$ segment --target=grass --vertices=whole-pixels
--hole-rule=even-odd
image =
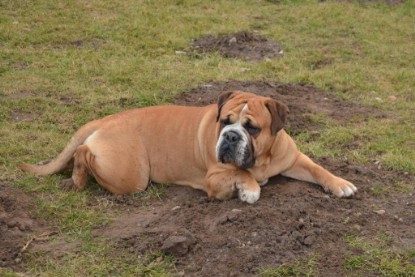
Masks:
[[[355,255],[351,254],[346,257],[344,264],[344,268],[350,272],[364,274],[370,273],[375,274],[378,276],[415,276],[415,266],[412,259],[413,251],[408,253],[402,253],[390,249],[389,244],[390,239],[384,235],[380,235],[371,242],[355,236],[348,236],[347,240],[350,246],[362,252],[362,254]]]
[[[305,276],[309,277],[314,276],[318,276],[317,262],[315,257],[310,257],[304,260],[297,260],[287,264],[284,264],[278,267],[274,268],[266,268],[261,270],[259,275],[263,277],[270,277],[301,276]]]
[[[345,1],[327,1],[320,3],[316,0],[278,1],[173,1],[99,1],[5,0],[0,3],[0,179],[37,195],[36,214],[47,220],[72,239],[88,241],[94,228],[112,219],[105,207],[88,205],[98,189],[92,185],[83,193],[68,193],[60,191],[57,185],[63,176],[36,178],[19,172],[15,165],[19,162],[36,162],[54,157],[78,127],[92,119],[130,108],[167,103],[173,95],[211,80],[276,80],[282,82],[307,82],[329,91],[345,100],[379,107],[393,115],[383,119],[358,120],[341,127],[319,115],[312,119],[326,124],[321,134],[304,134],[297,138],[305,152],[318,156],[346,157],[354,162],[367,162],[375,158],[388,167],[415,174],[415,126],[413,122],[415,77],[414,29],[415,5],[412,0],[399,5],[349,3]],[[126,253],[120,253],[120,258],[110,262],[105,254],[110,250],[102,242],[86,244],[81,255],[70,253],[64,260],[56,261],[40,255],[32,258],[33,263],[27,263],[25,271],[43,275],[56,275],[61,268],[75,275],[128,275],[147,270],[150,277],[166,274],[172,269],[166,266],[159,274],[158,264],[144,266]],[[242,30],[258,30],[264,35],[279,42],[284,47],[285,57],[252,64],[244,61],[223,58],[214,53],[207,55],[176,55],[175,50],[188,51],[191,40],[207,34],[217,34]],[[155,188],[148,193],[148,197],[161,197],[164,188]],[[343,146],[356,140],[359,146],[352,151]],[[91,271],[81,271],[89,263],[97,264]],[[278,269],[296,274],[296,270],[289,266]],[[350,271],[360,257],[350,262]],[[388,100],[390,95],[397,96],[395,101]],[[38,264],[46,258],[44,266]],[[402,257],[392,256],[396,261]],[[383,193],[380,188],[374,193]]]

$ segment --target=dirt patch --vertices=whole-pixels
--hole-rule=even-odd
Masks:
[[[60,49],[75,48],[75,49],[88,48],[97,49],[101,47],[105,42],[105,40],[101,38],[89,38],[85,39],[82,39],[70,41],[56,41],[52,42],[52,47],[56,49]]]
[[[13,188],[9,185],[4,183],[0,183],[0,267],[9,267],[15,269],[19,268],[22,258],[21,250],[34,232],[40,232],[44,227],[44,223],[31,215],[30,212],[34,207],[34,199],[27,194],[19,190]]]
[[[39,115],[38,113],[34,112],[25,112],[21,110],[15,110],[11,112],[10,116],[12,120],[17,122],[26,121],[31,121],[38,117]]]
[[[244,31],[235,33],[216,36],[208,35],[197,39],[193,41],[192,46],[195,50],[201,53],[217,52],[221,55],[227,58],[237,58],[252,61],[258,61],[283,55],[283,51],[280,45],[275,42],[269,40],[258,34],[257,34]]]
[[[241,90],[272,98],[283,102],[288,105],[290,112],[287,125],[285,129],[292,135],[298,134],[305,131],[318,131],[321,126],[318,120],[312,119],[317,115],[324,115],[341,123],[346,123],[352,120],[366,120],[370,117],[381,118],[386,116],[386,113],[378,109],[344,101],[333,95],[323,91],[310,84],[285,84],[273,82],[253,81],[230,81],[228,82],[212,82],[190,90],[178,95],[172,99],[173,103],[181,105],[194,105],[201,106],[209,104],[216,103],[219,93],[226,91]]]
[[[317,186],[279,176],[275,177],[263,188],[260,201],[253,205],[247,205],[236,199],[224,202],[208,200],[204,192],[178,186],[169,186],[161,200],[153,200],[145,205],[139,201],[131,202],[131,197],[118,198],[112,208],[133,211],[124,214],[108,225],[96,230],[95,235],[105,236],[117,241],[118,248],[127,249],[139,257],[162,249],[174,239],[179,240],[176,258],[176,268],[187,276],[255,276],[262,267],[273,267],[312,255],[316,255],[319,263],[320,276],[344,276],[346,272],[343,266],[344,258],[355,250],[344,241],[345,234],[353,234],[370,239],[382,233],[390,234],[393,245],[402,250],[404,240],[407,248],[415,244],[415,234],[411,231],[415,220],[412,210],[415,205],[414,194],[395,192],[393,187],[398,180],[410,185],[413,193],[415,177],[403,173],[384,171],[375,166],[367,166],[353,165],[345,161],[322,159],[319,162],[331,170],[355,183],[360,188],[357,196],[351,199],[338,199],[325,193]],[[381,185],[393,191],[386,197],[377,197],[372,194],[374,185]],[[191,238],[184,249],[182,243],[187,235]],[[386,210],[384,215],[374,213],[380,209]]]
[[[359,188],[358,194],[350,199],[339,199],[327,194],[318,186],[280,176],[273,177],[262,190],[260,200],[253,205],[243,203],[237,199],[222,202],[208,200],[205,193],[186,187],[168,186],[162,198],[143,202],[130,196],[108,198],[113,209],[126,212],[111,223],[96,230],[94,235],[108,237],[121,249],[127,249],[139,257],[162,250],[176,255],[175,265],[180,274],[187,276],[257,276],[261,268],[276,267],[294,260],[315,256],[320,276],[343,276],[348,273],[343,265],[347,256],[359,250],[349,246],[345,239],[346,234],[352,234],[370,240],[381,234],[386,234],[391,238],[390,247],[404,251],[414,246],[415,236],[413,232],[415,199],[413,194],[415,190],[415,177],[406,173],[384,170],[379,164],[365,165],[354,165],[345,160],[317,159],[318,162],[336,174],[350,180]],[[383,113],[375,109],[345,102],[310,85],[255,82],[233,82],[211,83],[186,92],[173,99],[175,104],[202,105],[215,102],[219,93],[226,90],[241,89],[272,97],[287,102],[292,110],[290,121],[292,130],[299,132],[305,128],[312,130],[321,127],[309,122],[302,122],[307,114],[323,113],[337,121],[344,123],[350,120],[350,113],[365,119],[369,115],[384,117]],[[377,192],[381,186],[382,193]],[[377,213],[381,209],[385,213]]]

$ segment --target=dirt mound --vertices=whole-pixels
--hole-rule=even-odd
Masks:
[[[127,210],[132,206],[137,206],[133,213],[127,213],[117,219],[112,223],[96,231],[96,235],[104,235],[118,242],[118,247],[126,249],[140,257],[152,252],[160,251],[171,238],[188,234],[194,242],[176,257],[176,269],[188,276],[255,276],[261,268],[275,266],[318,253],[318,261],[325,267],[319,269],[321,276],[342,276],[346,273],[342,265],[347,254],[355,251],[343,240],[346,234],[353,233],[370,239],[382,232],[392,235],[392,244],[398,248],[414,246],[415,236],[411,229],[415,221],[410,208],[415,205],[413,194],[391,192],[388,198],[374,196],[373,189],[375,183],[393,191],[393,186],[399,181],[409,184],[415,184],[415,178],[407,174],[396,172],[386,172],[376,166],[357,166],[344,161],[323,159],[318,161],[331,170],[355,183],[359,189],[357,196],[351,199],[338,199],[325,193],[317,186],[279,176],[273,178],[262,190],[261,198],[255,205],[247,205],[236,199],[228,201],[209,201],[205,193],[185,187],[170,185],[161,200],[154,200],[144,206],[140,203],[131,203],[126,196],[124,202],[119,200],[113,208]],[[382,216],[374,212],[380,208],[386,211]],[[180,251],[182,246],[178,245]],[[403,240],[406,246],[402,245]]]
[[[285,129],[291,134],[297,134],[305,131],[316,130],[320,127],[318,121],[312,119],[314,115],[323,114],[342,123],[345,123],[351,120],[365,120],[370,117],[380,118],[387,116],[384,112],[378,109],[344,101],[309,84],[287,84],[272,82],[252,81],[230,81],[228,82],[212,82],[190,90],[178,95],[172,99],[173,103],[181,105],[192,105],[201,106],[209,104],[216,103],[219,94],[225,91],[240,90],[254,93],[258,95],[270,97],[283,102],[288,105],[290,112],[287,125]]]
[[[237,58],[252,61],[259,61],[264,59],[283,55],[283,51],[280,45],[275,42],[267,40],[266,38],[258,34],[243,31],[231,34],[215,36],[209,35],[199,38],[193,41],[192,45],[194,49],[201,53],[213,52],[217,52],[221,55],[227,58]]]
[[[378,165],[354,165],[345,160],[319,159],[318,162],[336,174],[353,182],[359,189],[358,194],[350,199],[339,199],[327,194],[318,186],[280,176],[273,177],[262,190],[260,200],[253,205],[243,203],[237,199],[222,202],[208,200],[205,193],[186,187],[168,186],[163,198],[144,203],[128,196],[111,198],[115,208],[126,212],[111,223],[95,231],[95,235],[105,236],[116,242],[117,247],[128,250],[140,257],[165,249],[176,254],[176,269],[186,276],[257,276],[261,268],[274,267],[313,255],[319,265],[318,271],[320,276],[343,276],[348,274],[343,265],[346,258],[359,250],[349,246],[345,239],[346,234],[354,234],[369,240],[382,233],[391,237],[390,246],[401,250],[415,246],[415,235],[412,230],[415,220],[412,210],[415,205],[413,194],[415,178],[409,174],[384,170]],[[291,110],[291,128],[299,133],[304,128],[312,130],[320,127],[304,121],[307,114],[323,113],[342,123],[350,120],[350,114],[364,118],[369,114],[373,116],[386,116],[378,110],[342,101],[310,85],[255,82],[213,83],[187,91],[173,99],[175,104],[202,105],[215,102],[220,91],[239,89],[258,93],[289,103]],[[382,187],[382,193],[377,192]]]
[[[36,231],[42,230],[43,226],[43,222],[38,220],[30,215],[29,211],[33,210],[34,203],[34,199],[27,194],[23,192],[13,188],[9,185],[4,183],[0,183],[0,267],[5,267],[18,268],[21,261],[21,249],[29,239],[29,235]]]

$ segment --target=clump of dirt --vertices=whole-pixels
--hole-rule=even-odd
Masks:
[[[283,51],[280,45],[275,42],[269,40],[258,34],[243,31],[235,33],[216,36],[208,35],[197,39],[193,41],[192,45],[194,49],[201,53],[216,52],[227,58],[237,58],[252,61],[258,61],[283,55]]]
[[[201,106],[209,104],[216,103],[219,94],[225,91],[241,90],[248,92],[252,92],[258,95],[269,97],[282,102],[289,106],[290,112],[285,129],[292,135],[307,131],[318,131],[320,124],[317,120],[313,120],[313,116],[322,114],[341,123],[345,123],[354,120],[366,120],[370,117],[381,118],[386,116],[385,112],[375,108],[361,105],[344,101],[333,95],[323,91],[310,84],[294,84],[290,83],[286,84],[274,82],[252,81],[231,81],[227,82],[212,82],[182,93],[173,98],[172,102],[179,105],[192,105]]]
[[[41,231],[44,227],[44,223],[31,215],[29,211],[33,210],[34,203],[34,199],[27,194],[19,190],[13,188],[9,185],[4,183],[0,183],[0,267],[4,267],[19,268],[22,257],[22,248],[29,239],[29,235]]]

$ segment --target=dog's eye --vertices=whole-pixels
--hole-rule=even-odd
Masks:
[[[247,122],[244,127],[251,136],[254,136],[258,134],[261,130],[261,128],[251,125],[250,122]]]
[[[227,119],[223,119],[219,122],[221,122],[221,127],[225,127],[224,126],[232,124],[229,117],[225,118]]]

